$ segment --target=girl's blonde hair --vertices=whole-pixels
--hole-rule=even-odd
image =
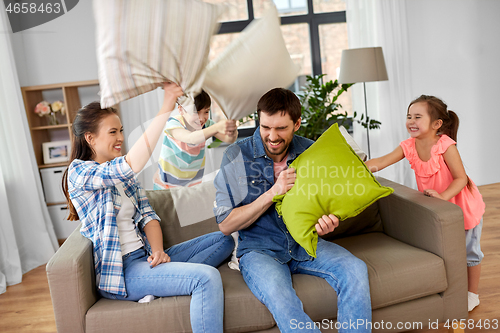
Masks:
[[[446,104],[440,99],[434,96],[426,95],[422,95],[410,103],[408,107],[407,113],[409,112],[409,108],[414,104],[422,102],[426,103],[428,112],[430,116],[432,122],[441,118],[442,124],[438,131],[439,134],[445,134],[456,142],[457,142],[457,136],[459,124],[459,119],[457,115],[454,111],[448,110],[447,104]],[[472,193],[472,183],[469,177],[467,176],[467,187]]]

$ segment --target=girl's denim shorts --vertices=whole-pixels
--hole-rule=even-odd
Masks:
[[[478,225],[471,229],[465,230],[466,240],[467,262],[467,266],[470,267],[474,266],[479,265],[484,257],[484,255],[481,249],[480,244],[481,232],[482,234],[483,218]]]

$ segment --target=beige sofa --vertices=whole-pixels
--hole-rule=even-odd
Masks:
[[[395,188],[394,194],[380,200],[355,218],[345,221],[331,234],[324,237],[345,247],[368,265],[373,313],[372,324],[375,332],[390,331],[395,332],[428,327],[432,324],[449,320],[467,318],[467,286],[465,244],[462,212],[456,205],[437,199],[426,197],[414,190],[380,178],[381,184]],[[161,298],[145,304],[134,302],[103,299],[96,295],[91,243],[76,230],[61,247],[46,266],[58,332],[190,332],[189,296]],[[217,229],[215,218],[209,217],[201,222],[188,225],[180,220],[193,213],[210,210],[215,196],[209,183],[200,187],[203,191],[196,193],[180,190],[173,195],[170,190],[148,192],[151,203],[162,219],[165,247]],[[225,262],[219,269],[223,280],[225,299],[224,328],[226,332],[279,332],[269,311],[253,296],[238,271],[230,270]],[[293,275],[294,286],[309,316],[320,324],[323,332],[331,332],[337,311],[337,298],[335,292],[323,279],[305,275]],[[185,214],[177,214],[174,207],[184,206]],[[182,198],[184,205],[178,204]]]

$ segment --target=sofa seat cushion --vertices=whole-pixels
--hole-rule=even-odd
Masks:
[[[424,297],[445,291],[447,287],[446,275],[443,260],[434,254],[411,246],[394,239],[380,232],[374,232],[335,240],[335,242],[347,249],[367,264],[370,281],[372,308],[376,309]],[[144,327],[148,327],[148,332],[163,332],[167,326],[169,331],[190,332],[189,310],[190,296],[160,298],[145,304],[134,302],[101,299],[91,307],[86,316],[86,332],[135,331],[142,331]],[[224,284],[225,302],[224,327],[226,332],[248,332],[269,329],[275,326],[274,319],[265,306],[259,302],[246,285],[239,271],[230,270],[225,262],[219,269]],[[324,279],[307,275],[297,274],[292,277],[294,287],[303,304],[305,312],[315,321],[336,318],[337,308],[337,297],[335,292]]]
[[[347,249],[367,264],[369,275],[373,310],[391,305],[412,300],[439,293],[445,291],[447,287],[446,275],[443,261],[440,257],[424,250],[419,249],[394,239],[380,232],[375,232],[339,239],[334,241]],[[220,270],[224,285],[225,299],[225,330],[232,332],[240,332],[255,331],[274,325],[274,320],[269,312],[253,295],[245,283],[239,271],[230,270],[227,265],[223,265]],[[337,310],[337,297],[335,292],[325,280],[321,278],[302,274],[295,274],[292,278],[293,284],[297,294],[303,303],[304,311],[310,316],[313,321],[319,321],[325,318],[332,319],[336,318]]]
[[[269,328],[275,326],[275,322],[271,314],[267,309],[253,294],[247,286],[241,275],[240,271],[230,269],[225,262],[219,269],[223,283],[225,300],[224,307],[224,332],[242,332],[257,331]]]
[[[156,332],[160,333],[168,331],[171,332],[190,332],[191,330],[189,310],[191,298],[190,296],[178,296],[176,297],[167,297],[155,299],[149,303],[141,303],[129,301],[113,300],[102,298],[97,301],[88,311],[86,315],[86,333],[105,332],[142,332],[146,331],[150,333]]]
[[[447,289],[446,273],[443,259],[434,254],[399,241],[383,233],[375,232],[336,240],[335,242],[348,250],[367,264],[370,282],[370,286],[373,309],[380,308],[442,292]]]

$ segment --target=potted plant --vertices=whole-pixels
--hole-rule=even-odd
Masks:
[[[339,84],[337,80],[333,81],[331,80],[323,83],[323,78],[325,74],[314,76],[306,76],[307,82],[302,91],[297,94],[300,100],[302,107],[302,124],[296,134],[316,141],[322,133],[333,124],[337,123],[349,129],[349,117],[347,111],[340,112],[341,105],[337,101],[339,97],[353,84]],[[379,128],[381,124],[379,121],[369,118],[365,118],[363,114],[357,119],[357,114],[355,111],[351,120],[360,123],[363,127],[371,129]]]

